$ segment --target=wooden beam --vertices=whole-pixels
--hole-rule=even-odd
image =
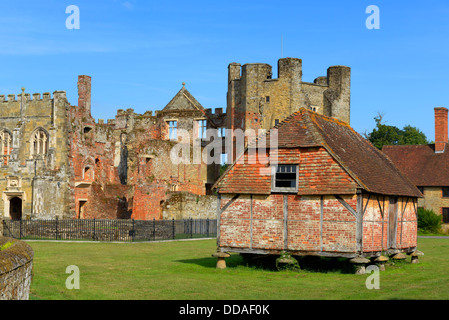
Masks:
[[[284,230],[283,234],[284,246],[284,250],[287,250],[288,244],[288,195],[284,195],[283,198],[283,213],[284,219],[283,226]]]
[[[220,236],[221,218],[221,195],[219,192],[217,195],[217,231],[217,247],[219,246]]]
[[[320,198],[320,251],[323,251],[323,223],[324,205],[324,198],[322,195]]]
[[[353,216],[357,218],[357,212],[343,199],[338,195],[334,195],[337,200],[350,212]]]
[[[220,216],[221,214],[221,213],[225,211],[238,197],[239,199],[240,194],[236,194],[231,200],[226,203],[224,207],[220,209]]]
[[[253,196],[251,193],[250,198],[250,245],[250,249],[252,249],[253,237]]]
[[[362,193],[357,193],[357,202],[356,229],[356,244],[358,253],[361,254],[363,250],[363,218],[364,214],[363,207],[363,197]]]
[[[218,193],[217,198],[217,246],[219,246],[220,242],[220,234],[221,218],[221,214],[237,199],[240,195],[238,194],[234,195],[234,196],[231,200],[227,202],[223,208],[221,208],[221,195],[222,194]]]

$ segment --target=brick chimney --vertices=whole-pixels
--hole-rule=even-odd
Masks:
[[[435,153],[441,153],[445,151],[445,147],[448,142],[448,109],[443,107],[434,108],[435,118]]]

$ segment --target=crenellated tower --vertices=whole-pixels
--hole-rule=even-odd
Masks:
[[[333,117],[345,122],[350,123],[350,83],[351,71],[349,67],[343,66],[332,66],[328,68],[327,75],[318,77],[312,82],[302,81],[302,60],[297,58],[283,58],[278,60],[278,78],[273,78],[272,68],[269,64],[257,63],[244,64],[234,63],[229,64],[228,69],[227,116],[227,128],[232,129],[269,129],[302,107],[310,109],[318,113]]]

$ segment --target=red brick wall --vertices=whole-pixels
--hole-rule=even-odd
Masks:
[[[416,199],[414,203],[412,199],[403,198],[399,198],[398,216],[397,235],[396,242],[397,248],[401,249],[406,248],[417,246],[417,216],[416,212],[417,208]]]
[[[394,226],[389,224],[390,204],[388,196],[377,196],[371,195],[368,202],[368,195],[363,195],[363,205],[366,209],[363,218],[363,252],[381,251],[389,248],[389,228]],[[397,201],[396,243],[396,249],[403,249],[417,246],[417,220],[415,211],[416,205],[416,201],[411,198],[399,197]]]
[[[387,248],[388,234],[388,223],[389,201],[388,197],[370,195],[372,196],[368,197],[368,195],[363,195],[363,204],[365,211],[363,218],[363,250],[367,252],[376,251],[380,251]],[[384,213],[384,217],[382,217],[382,210]]]
[[[220,239],[219,246],[227,247],[259,249],[279,251],[287,249],[293,251],[344,253],[355,253],[357,249],[357,226],[356,217],[333,196],[309,196],[287,195],[287,208],[288,212],[287,223],[287,248],[284,247],[284,194],[272,194],[268,196],[256,195],[242,195],[231,204],[227,208],[221,215],[220,228]],[[377,252],[389,249],[389,197],[363,194],[363,208],[366,208],[362,223],[363,229],[362,252]],[[417,225],[414,200],[400,197],[397,202],[396,249],[405,249],[417,246]],[[342,195],[343,200],[357,211],[357,195]],[[231,199],[232,195],[223,195],[221,202],[222,209]]]
[[[288,250],[305,251],[354,252],[356,245],[356,226],[354,216],[337,200],[332,196],[323,197],[323,215],[321,219],[321,196],[302,196],[288,195],[287,209],[288,207],[287,244]],[[221,215],[220,238],[220,246],[242,248],[277,250],[284,250],[284,194],[273,194],[269,196],[254,196],[242,195],[229,206]],[[356,197],[346,195],[345,199],[352,207],[356,206]],[[232,198],[224,196],[221,200],[221,208]]]

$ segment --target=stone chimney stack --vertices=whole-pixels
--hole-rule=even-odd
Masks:
[[[441,153],[445,151],[445,147],[448,142],[448,109],[443,107],[434,108],[435,118],[435,153]]]
[[[80,75],[78,78],[78,107],[82,109],[83,109],[84,112],[88,112],[90,115],[91,103],[91,77],[86,75]]]

